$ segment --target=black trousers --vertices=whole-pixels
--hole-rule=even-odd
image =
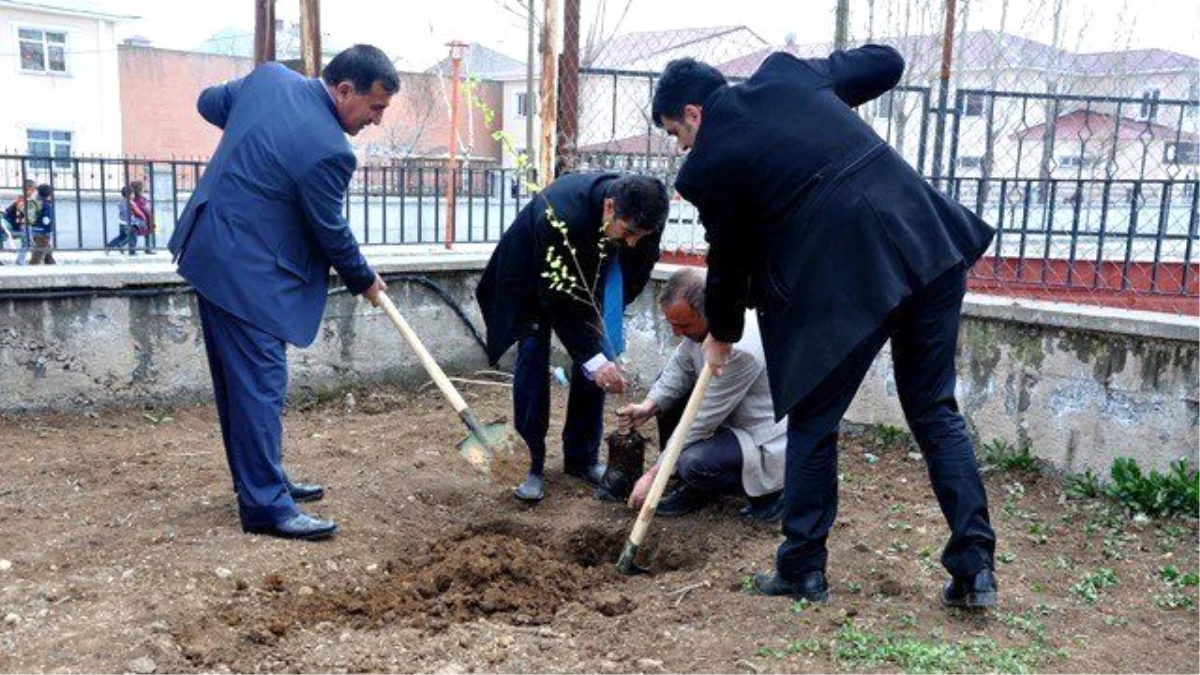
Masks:
[[[543,474],[550,415],[550,326],[541,325],[519,341],[514,370],[513,403],[515,428],[529,447],[531,456],[531,473]],[[597,462],[603,433],[603,417],[605,392],[585,376],[581,364],[573,363],[566,416],[562,436],[565,468],[585,467]]]
[[[745,495],[742,480],[743,456],[737,437],[726,428],[719,428],[712,436],[684,447],[676,463],[676,472],[681,482],[688,487],[698,491],[722,495]],[[660,411],[657,415],[657,421],[660,449],[665,450],[667,443],[678,425],[687,401],[682,401],[677,405]]]
[[[794,580],[805,572],[825,569],[827,561],[826,539],[837,514],[837,443],[839,424],[873,360],[890,337],[894,374],[902,410],[925,458],[934,493],[952,533],[940,560],[952,575],[964,577],[994,566],[995,535],[990,525],[986,493],[979,474],[973,448],[955,399],[955,355],[962,300],[965,293],[965,271],[959,268],[937,278],[900,305],[887,321],[790,413],[784,494],[783,531],[786,539],[777,551],[776,568],[781,577]]]

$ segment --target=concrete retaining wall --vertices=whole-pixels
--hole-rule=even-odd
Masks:
[[[973,432],[982,440],[1028,441],[1038,455],[1065,469],[1106,471],[1115,456],[1136,456],[1144,466],[1161,467],[1181,455],[1195,461],[1198,436],[1197,356],[1200,325],[1196,319],[971,296],[966,303],[960,337],[958,398]],[[0,268],[0,411],[51,408],[82,410],[118,404],[204,400],[211,394],[194,295],[183,288],[171,265],[147,262],[140,265],[74,265],[53,270],[50,277],[33,268]],[[381,312],[342,292],[331,295],[322,328],[312,348],[289,350],[293,396],[386,381],[414,383],[426,379],[416,359]],[[397,281],[390,295],[448,372],[469,372],[486,367],[483,353],[450,307],[425,287]],[[419,274],[443,286],[482,326],[472,294],[487,253],[467,250],[459,253],[370,255],[381,272]],[[672,267],[659,266],[655,285],[630,308],[628,342],[634,377],[645,389],[676,342],[657,310],[657,293]],[[904,426],[886,347],[847,415],[850,421]]]

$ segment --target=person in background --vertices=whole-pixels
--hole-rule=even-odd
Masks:
[[[56,263],[53,253],[53,241],[56,224],[56,217],[54,201],[54,190],[52,186],[47,184],[42,184],[37,187],[38,205],[38,212],[36,220],[32,222],[30,229],[33,241],[32,254],[30,261],[30,265],[52,265]]]
[[[152,205],[145,193],[144,183],[140,181],[132,181],[130,185],[130,208],[131,238],[129,243],[130,255],[135,255],[138,236],[144,239],[144,249],[147,254],[153,253],[152,238],[155,228]]]
[[[13,200],[4,212],[5,218],[9,224],[13,235],[16,240],[18,249],[16,261],[16,265],[25,265],[29,249],[29,232],[27,224],[37,219],[39,207],[36,197],[37,191],[37,183],[32,180],[26,180],[24,184],[24,190],[22,195]]]
[[[119,234],[106,244],[106,248],[124,249],[127,245],[131,254],[132,254],[136,244],[131,229],[131,209],[128,186],[123,186],[120,191],[121,197],[118,206],[118,216]]]

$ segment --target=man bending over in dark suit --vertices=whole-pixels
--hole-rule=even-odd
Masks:
[[[305,78],[277,63],[265,63],[243,78],[204,90],[196,107],[206,120],[225,131],[168,244],[179,264],[179,273],[195,287],[226,456],[232,473],[243,531],[312,541],[333,536],[336,524],[299,512],[295,502],[321,499],[322,486],[291,483],[282,467],[281,418],[288,378],[286,345],[307,346],[313,342],[324,310],[329,269],[332,264],[350,291],[375,303],[387,287],[366,262],[342,214],[343,200],[357,161],[346,138],[379,121],[400,83],[394,65],[381,50],[368,45],[357,45],[342,52],[325,66],[321,80]]]
[[[941,597],[948,606],[988,606],[997,602],[993,563],[995,536],[989,522],[986,494],[955,398],[955,350],[967,268],[984,253],[995,232],[974,214],[934,189],[851,109],[886,92],[899,81],[904,60],[890,47],[870,45],[817,59],[800,59],[788,53],[772,53],[746,82],[731,87],[713,67],[686,58],[669,63],[657,85],[652,108],[653,119],[690,152],[675,181],[679,193],[698,207],[709,245],[706,302],[710,333],[705,345],[706,360],[719,370],[742,334],[745,306],[757,307],[776,417],[789,416],[783,512],[784,543],[778,549],[775,575],[757,575],[754,586],[761,593],[822,601],[828,596],[826,540],[837,511],[837,439],[840,421],[877,353],[890,338],[897,392],[905,415],[927,461],[934,492],[952,532],[941,559],[952,578]]]
[[[488,359],[495,364],[514,343],[518,345],[513,387],[514,425],[531,451],[531,468],[514,494],[523,501],[539,501],[544,495],[543,473],[550,408],[549,369],[551,329],[556,333],[574,362],[563,434],[564,472],[597,485],[606,469],[597,459],[603,431],[604,393],[624,391],[625,381],[614,359],[623,351],[622,311],[643,289],[659,256],[659,244],[669,205],[665,184],[652,177],[606,173],[584,173],[561,176],[530,201],[520,212],[500,240],[484,272],[476,293],[487,327]],[[548,271],[547,255],[556,253],[581,284],[594,285],[593,296],[603,315],[598,317],[596,308],[553,287],[543,273]],[[553,225],[548,209],[566,226],[567,238]],[[573,248],[580,269],[572,263],[568,245]]]

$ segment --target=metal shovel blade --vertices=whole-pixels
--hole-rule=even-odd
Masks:
[[[640,546],[631,541],[627,541],[617,563],[617,569],[619,573],[626,576],[641,575],[650,573],[649,569],[635,562],[638,556]]]
[[[459,455],[470,465],[473,470],[491,480],[518,483],[523,478],[528,460],[528,453],[524,442],[511,425],[501,422],[486,424],[480,424],[458,444]]]

